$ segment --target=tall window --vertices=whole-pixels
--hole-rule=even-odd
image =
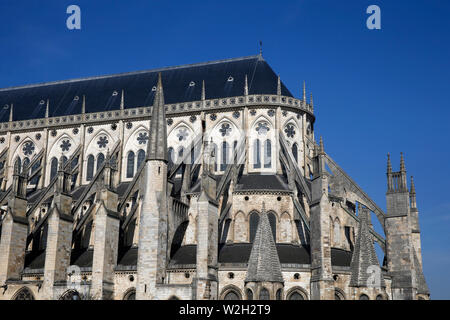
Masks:
[[[276,300],[282,300],[282,289],[278,289],[276,293]]]
[[[19,173],[21,172],[21,168],[22,164],[20,157],[17,157],[15,162],[14,165],[14,171]]]
[[[249,224],[250,240],[251,244],[254,240],[259,222],[259,215],[257,212],[253,212],[250,217],[250,222],[249,220],[250,226]]]
[[[126,177],[128,178],[132,178],[134,175],[134,167],[135,155],[133,151],[131,151],[128,153],[127,160],[127,166]]]
[[[214,171],[217,172],[218,170],[218,155],[217,153],[218,149],[216,144],[214,142],[212,148],[213,146],[214,162]]]
[[[97,157],[97,162],[96,171],[98,171],[101,167],[105,159],[105,158],[103,153],[99,153]]]
[[[231,290],[232,291],[230,291],[225,295],[224,300],[240,300],[240,299],[238,295],[236,292]]]
[[[27,157],[26,156],[23,162],[23,169],[27,168],[28,167],[30,163],[30,159]]]
[[[171,147],[169,147],[168,150],[168,156],[169,168],[171,168],[173,166],[174,162],[174,149]]]
[[[369,300],[369,297],[367,295],[363,294],[361,296],[360,294],[359,300]]]
[[[138,152],[137,161],[137,168],[139,168],[141,164],[145,161],[145,151],[142,149],[141,148]]]
[[[225,171],[228,163],[229,156],[228,152],[229,146],[227,142],[225,141],[223,141],[222,144],[222,156],[220,168],[221,171]]]
[[[55,176],[56,176],[58,167],[58,159],[55,157],[54,156],[51,160],[50,178],[51,181]]]
[[[254,142],[254,151],[253,149],[254,155],[253,164],[253,168],[257,169],[261,168],[261,155],[260,140],[258,139],[257,138]]]
[[[290,294],[288,299],[291,300],[304,300],[304,299],[303,295],[298,292],[299,291],[294,291],[294,292]]]
[[[274,240],[276,243],[276,216],[272,213],[268,213],[268,217],[269,221],[271,227]]]
[[[253,293],[251,289],[247,289],[247,300],[253,300]]]
[[[260,292],[259,300],[270,300],[270,298],[269,291],[265,288],[263,287]]]
[[[296,162],[298,163],[298,148],[297,143],[293,143],[295,144],[292,147],[292,152]]]
[[[271,147],[271,142],[268,138],[265,142],[264,155],[264,168],[271,168],[271,157],[272,152]]]
[[[87,161],[87,170],[86,179],[87,181],[91,181],[93,179],[94,171],[94,157],[93,155],[89,155]]]

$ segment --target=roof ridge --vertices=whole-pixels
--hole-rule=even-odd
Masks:
[[[127,76],[142,74],[153,72],[162,72],[164,71],[180,69],[192,67],[197,67],[216,64],[246,60],[255,59],[263,59],[258,55],[251,55],[240,57],[216,60],[212,60],[204,62],[195,63],[172,66],[150,69],[136,71],[124,72],[106,75],[77,78],[62,80],[30,84],[19,86],[15,86],[0,88],[0,92],[23,89],[40,87],[52,85],[81,82],[83,81],[96,80],[116,77]]]

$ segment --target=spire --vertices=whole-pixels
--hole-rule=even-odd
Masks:
[[[122,89],[121,93],[121,97],[120,108],[122,111],[124,108],[124,90]]]
[[[389,175],[392,171],[392,167],[390,158],[390,154],[388,152],[387,157],[387,172]]]
[[[245,76],[245,82],[244,91],[244,95],[247,96],[249,92],[248,88],[248,84],[247,73]]]
[[[405,166],[404,158],[403,156],[403,152],[401,152],[400,167],[400,171],[402,172],[406,171]]]
[[[314,107],[313,98],[313,94],[311,92],[310,97],[310,105],[313,110]]]
[[[206,93],[205,86],[205,82],[206,81],[202,80],[202,86],[201,99],[203,102],[206,98]]]
[[[268,217],[265,208],[265,203],[263,202],[262,207],[262,211],[260,215],[259,222],[253,244],[248,263],[248,267],[245,282],[283,282],[283,277],[281,271],[281,267],[276,247]]]
[[[324,154],[325,153],[324,151],[324,147],[323,138],[321,135],[319,145],[319,152],[320,154]]]
[[[158,81],[152,109],[152,115],[150,123],[150,132],[147,149],[147,160],[159,160],[167,162],[168,161],[167,154],[167,130],[166,125],[165,106],[161,72],[158,75]]]
[[[358,236],[355,245],[350,266],[351,272],[350,286],[355,287],[385,287],[384,279],[381,270],[370,270],[375,266],[379,268],[380,264],[377,258],[369,225],[370,223],[370,212],[368,208],[359,206],[358,210],[359,224]]]
[[[13,121],[13,104],[10,105],[10,109],[9,120],[10,122]]]
[[[83,95],[82,100],[82,104],[81,113],[83,114],[86,112],[85,101],[86,103],[85,99],[85,95]]]
[[[411,181],[410,194],[414,194],[414,195],[416,194],[415,187],[414,183],[413,176],[411,176]]]
[[[306,88],[305,81],[303,81],[303,97],[302,99],[305,104],[306,102]]]
[[[281,93],[281,82],[280,77],[278,74],[277,83],[277,95],[279,95],[280,97]]]
[[[47,99],[45,114],[45,118],[48,118],[49,116],[49,99]]]

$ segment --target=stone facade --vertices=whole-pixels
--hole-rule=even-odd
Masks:
[[[429,299],[429,292],[423,273],[419,220],[414,182],[408,190],[403,155],[399,172],[393,172],[390,159],[388,163],[387,213],[383,212],[326,152],[322,140],[317,144],[314,135],[314,107],[312,98],[307,102],[305,86],[299,100],[292,95],[261,56],[255,56],[123,75],[75,80],[97,89],[73,98],[63,116],[51,107],[59,103],[46,89],[64,87],[66,82],[35,86],[35,91],[39,91],[44,117],[29,118],[15,112],[33,92],[27,88],[0,89],[0,102],[8,98],[9,121],[0,122],[0,299],[174,299],[225,300],[390,299]],[[97,109],[90,101],[100,97],[112,81],[115,87],[104,109]],[[371,216],[379,221],[385,236],[374,231]],[[385,253],[384,261],[377,261],[375,245]],[[186,84],[175,75],[191,77]],[[143,77],[149,82],[141,92]],[[15,90],[25,93],[14,98]]]

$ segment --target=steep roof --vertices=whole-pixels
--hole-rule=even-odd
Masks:
[[[421,294],[425,294],[429,295],[430,294],[429,289],[425,280],[425,279],[421,265],[419,261],[415,250],[413,250],[414,259],[415,275],[416,279],[415,279],[417,287],[417,293]]]
[[[156,86],[158,74],[161,71],[165,93],[165,102],[168,104],[201,100],[202,81],[205,80],[205,99],[212,99],[244,95],[245,74],[248,78],[249,94],[277,94],[277,76],[267,62],[260,55],[246,57],[223,60],[127,73],[62,81],[0,89],[0,122],[8,121],[10,109],[4,106],[14,104],[13,113],[13,120],[24,120],[36,118],[41,118],[45,116],[46,102],[49,98],[49,116],[60,116],[81,113],[82,96],[86,96],[86,112],[97,112],[116,109],[120,109],[121,91],[124,90],[124,108],[132,108],[152,105],[155,93],[152,89]],[[281,82],[281,95],[292,96],[288,89]]]
[[[253,244],[248,264],[246,282],[283,282],[283,277],[281,271],[281,266],[271,228],[265,208],[264,202]]]
[[[350,266],[352,274],[350,282],[350,286],[357,287],[368,287],[369,278],[374,271],[376,276],[378,274],[380,278],[373,280],[379,283],[378,287],[385,287],[385,283],[384,280],[375,250],[372,237],[369,228],[369,210],[363,206],[358,209],[360,222],[358,236],[356,240],[355,246]],[[373,266],[380,268],[377,274],[375,270],[370,271]]]

